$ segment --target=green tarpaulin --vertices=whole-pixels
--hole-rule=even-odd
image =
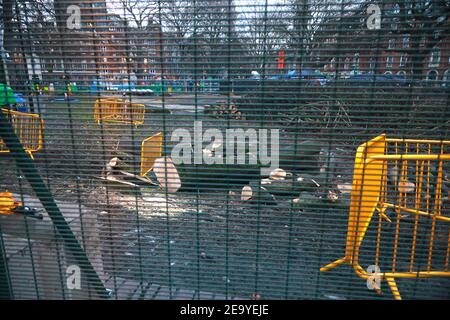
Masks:
[[[9,87],[4,85],[5,84],[0,83],[0,106],[4,106],[8,104],[9,103],[16,103],[16,98],[15,98],[13,90]]]

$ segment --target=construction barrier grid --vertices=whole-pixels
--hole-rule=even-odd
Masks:
[[[0,12],[0,299],[121,299],[337,300],[450,299],[450,0],[420,1],[396,0],[61,0],[3,1]],[[279,318],[269,310],[269,318]]]
[[[121,123],[132,124],[136,126],[140,125],[144,123],[145,113],[145,105],[136,103],[132,103],[123,99],[117,98],[100,98],[95,101],[94,108],[94,117],[96,122],[100,124],[102,122],[112,122]]]
[[[43,124],[42,120],[38,114],[34,114],[26,113],[4,109],[0,110],[6,114],[7,114],[12,124],[16,134],[19,138],[26,152],[28,152],[31,156],[31,153],[39,151],[42,147]],[[0,139],[0,152],[5,153],[10,152],[5,146],[1,138]]]
[[[450,215],[442,210],[443,186],[443,163],[450,160],[450,141],[439,141],[390,139],[382,135],[360,146],[356,153],[347,235],[345,257],[321,268],[321,271],[327,271],[343,263],[350,264],[359,277],[367,279],[371,277],[386,280],[395,298],[401,299],[395,278],[425,278],[438,276],[449,277],[450,235],[449,231]],[[373,265],[375,272],[368,272],[367,267]]]

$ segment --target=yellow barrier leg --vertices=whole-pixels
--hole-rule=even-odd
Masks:
[[[386,279],[391,290],[395,300],[400,300],[402,299],[396,283],[394,278],[386,278]]]
[[[349,261],[345,258],[341,258],[343,259],[339,259],[321,268],[320,269],[321,272],[324,272],[336,267],[344,263],[346,263]]]

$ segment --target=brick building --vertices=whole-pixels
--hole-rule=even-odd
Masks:
[[[337,72],[339,76],[344,78],[354,74],[366,74],[370,73],[399,75],[412,78],[415,71],[417,80],[428,80],[440,85],[449,85],[450,75],[449,71],[450,65],[450,36],[439,37],[435,39],[421,34],[420,29],[415,30],[414,36],[407,32],[403,32],[400,23],[394,19],[384,21],[381,30],[369,30],[366,25],[367,13],[363,10],[349,12],[341,18],[334,18],[324,22],[317,32],[312,50],[311,66],[325,73],[333,74]],[[450,28],[448,17],[443,27]]]
[[[123,84],[129,81],[141,83],[156,77],[160,72],[160,47],[161,27],[157,24],[151,23],[143,29],[137,29],[120,16],[108,11],[105,0],[87,0],[83,1],[67,1],[61,2],[65,7],[55,7],[56,12],[60,12],[62,18],[43,24],[39,21],[29,22],[27,27],[33,34],[32,40],[16,41],[14,48],[10,54],[12,58],[10,70],[23,74],[31,72],[36,69],[40,70],[39,80],[44,83],[62,83],[66,80],[82,85],[88,86],[94,83],[107,87],[111,85]],[[77,5],[80,9],[81,16],[80,23],[77,27],[71,28],[64,22],[68,19],[67,7],[71,5]],[[22,78],[16,83],[24,83]],[[25,60],[34,62],[26,64]],[[34,58],[28,58],[31,54]]]

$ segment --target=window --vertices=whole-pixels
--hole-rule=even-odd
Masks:
[[[406,55],[402,55],[400,58],[400,67],[402,67],[406,66],[408,58],[408,56]]]
[[[335,69],[335,65],[336,59],[333,57],[330,61],[330,62],[328,66],[329,69],[333,70]]]
[[[49,70],[50,71],[54,69],[55,67],[55,65],[50,61],[47,63],[45,63],[45,69]]]
[[[394,58],[395,57],[389,56],[386,59],[386,68],[391,68],[393,66]]]
[[[409,48],[410,44],[410,36],[409,34],[405,34],[403,37],[403,48]]]
[[[353,69],[355,70],[359,70],[360,62],[360,58],[359,53],[355,53],[354,55],[353,64]]]
[[[424,47],[426,42],[426,41],[425,37],[421,37],[419,45],[421,46],[419,47]]]
[[[440,57],[440,49],[438,48],[434,48],[431,53],[430,57],[429,66],[431,67],[435,67],[439,65]]]
[[[369,62],[369,69],[371,70],[375,69],[375,61],[372,57]]]
[[[427,80],[430,81],[436,81],[438,78],[438,72],[435,70],[430,70],[427,74]]]
[[[388,45],[388,49],[391,49],[395,47],[395,39],[389,39]]]
[[[349,68],[349,64],[350,60],[351,59],[347,58],[345,60],[344,66],[344,70],[348,70]]]
[[[442,80],[443,80],[443,81],[442,85],[446,87],[449,87],[450,85],[450,69],[447,69],[444,73]]]

